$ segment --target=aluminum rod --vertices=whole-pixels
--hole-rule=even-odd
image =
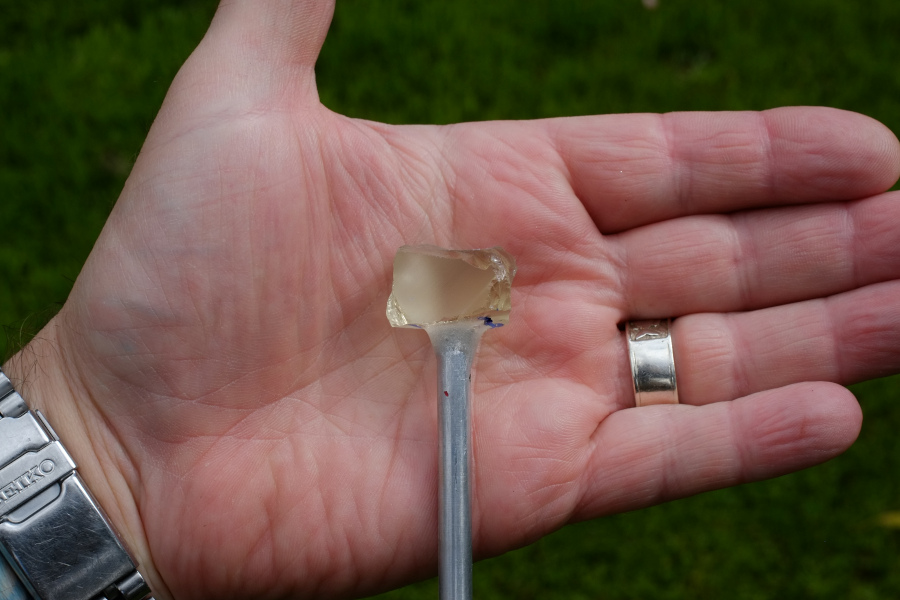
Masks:
[[[441,600],[468,600],[472,598],[472,541],[470,472],[472,463],[471,442],[471,375],[476,351],[482,334],[487,327],[480,321],[463,321],[452,323],[442,323],[426,327],[437,358],[437,364],[440,450],[439,464],[439,583]]]

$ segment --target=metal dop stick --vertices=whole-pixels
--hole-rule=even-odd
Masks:
[[[470,473],[471,463],[471,421],[470,414],[471,372],[474,358],[484,327],[464,322],[434,325],[427,328],[437,359],[440,450],[439,461],[439,488],[440,598],[459,599],[472,598],[471,497]]]
[[[475,354],[483,332],[508,321],[510,306],[510,289],[515,270],[515,261],[500,248],[463,251],[442,249],[431,246],[403,247],[395,256],[393,290],[386,310],[392,326],[426,329],[437,357],[439,445],[439,552],[440,596],[442,600],[466,600],[472,597],[471,452],[471,376]]]

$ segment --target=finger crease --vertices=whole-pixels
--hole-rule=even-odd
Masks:
[[[674,193],[675,199],[680,206],[682,214],[692,214],[690,197],[692,184],[691,177],[691,170],[684,168],[683,159],[680,155],[678,144],[675,142],[676,136],[672,133],[670,125],[671,117],[666,114],[661,114],[659,121],[659,133],[669,164],[670,179],[671,183],[670,188]]]
[[[847,381],[842,353],[840,350],[841,340],[844,336],[843,327],[841,327],[842,321],[835,315],[833,298],[824,298],[819,301],[821,307],[822,317],[822,322],[826,324],[825,330],[831,332],[830,340],[831,348],[831,360],[837,375],[834,381]]]
[[[764,180],[766,188],[766,197],[771,200],[775,197],[775,191],[777,188],[775,161],[776,160],[773,142],[773,135],[769,120],[766,111],[758,114],[759,129],[761,134],[764,160],[765,161],[764,168],[765,176]]]
[[[731,218],[731,227],[733,236],[732,253],[733,270],[737,279],[736,283],[739,302],[741,307],[746,310],[754,305],[754,291],[757,287],[754,283],[760,281],[759,267],[760,263],[756,246],[753,242],[753,237],[749,235],[746,226],[746,218],[742,215],[738,215]]]
[[[738,356],[752,356],[749,349],[744,348],[739,350],[737,340],[742,339],[736,329],[735,320],[723,315],[721,318],[727,331],[727,337],[730,341],[732,348],[730,353],[732,364],[732,389],[731,400],[744,396],[750,388],[745,361],[739,360]]]

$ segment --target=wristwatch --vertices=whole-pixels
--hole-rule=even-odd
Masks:
[[[76,465],[43,415],[37,410],[31,411],[0,369],[0,550],[34,600],[150,600],[150,589],[138,571],[133,559],[76,470]]]

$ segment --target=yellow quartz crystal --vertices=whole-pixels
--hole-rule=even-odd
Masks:
[[[404,246],[399,249],[394,260],[393,285],[386,312],[391,325],[395,327],[424,327],[431,324],[468,320],[482,320],[486,325],[497,326],[509,321],[511,286],[516,270],[515,260],[500,247],[470,250],[452,250],[425,245],[421,246]]]

